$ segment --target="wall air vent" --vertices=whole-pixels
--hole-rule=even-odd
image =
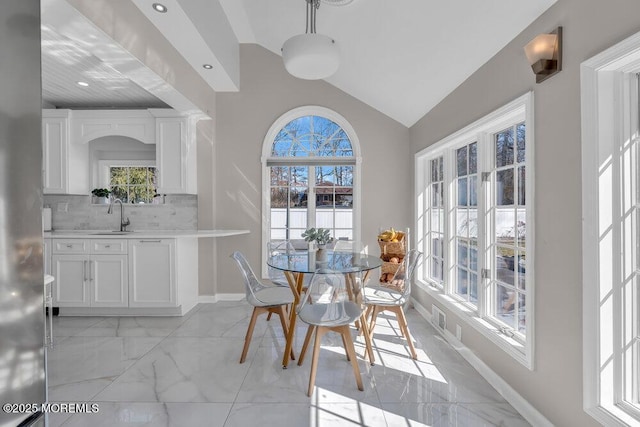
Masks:
[[[446,330],[446,314],[435,305],[432,305],[432,322],[434,326],[443,332]]]

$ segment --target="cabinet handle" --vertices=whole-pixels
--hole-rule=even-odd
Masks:
[[[84,261],[83,262],[83,282],[86,282],[88,280],[87,277],[87,270],[86,266],[88,261],[86,260]]]
[[[94,261],[88,261],[89,263],[89,276],[90,276],[89,280],[91,281],[95,280],[94,279],[95,266]]]
[[[71,248],[74,246],[71,244],[67,244],[66,246],[67,248]]]
[[[106,245],[103,247],[108,248],[112,247],[110,246],[112,245]]]
[[[162,241],[158,239],[159,240],[141,240],[138,242],[143,243],[159,243]]]

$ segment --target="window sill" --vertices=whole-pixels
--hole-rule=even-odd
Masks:
[[[505,335],[494,325],[482,318],[478,317],[476,313],[462,302],[457,300],[446,294],[439,288],[424,281],[420,280],[416,280],[416,286],[433,298],[440,304],[447,308],[480,333],[528,369],[533,370],[534,366],[531,354],[527,354],[527,346]]]

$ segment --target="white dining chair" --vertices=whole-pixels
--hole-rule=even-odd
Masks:
[[[392,287],[377,285],[371,285],[366,287],[364,291],[367,313],[371,318],[369,329],[372,339],[378,314],[384,311],[390,311],[395,314],[402,334],[407,341],[412,358],[417,360],[417,354],[410,334],[403,307],[409,300],[411,292],[411,286],[413,273],[419,261],[422,254],[420,251],[413,249],[407,253],[393,277],[390,283]]]
[[[308,391],[307,395],[311,396],[314,387],[322,338],[326,333],[332,331],[340,334],[348,359],[352,366],[358,389],[362,391],[364,389],[349,325],[361,317],[364,307],[362,293],[354,295],[345,288],[345,280],[338,274],[325,270],[318,270],[313,276],[307,289],[301,297],[301,301],[297,309],[298,317],[309,326],[300,355],[298,365],[301,365],[312,336],[315,332],[314,345]]]
[[[240,363],[244,363],[250,344],[257,317],[261,314],[268,313],[274,313],[278,315],[280,319],[282,328],[285,336],[288,334],[288,322],[285,310],[286,307],[294,302],[294,296],[290,288],[282,286],[264,284],[257,278],[243,254],[236,250],[231,256],[236,261],[241,272],[244,281],[246,298],[247,302],[254,307],[245,338],[244,346],[241,354]],[[295,359],[293,349],[291,352],[291,359]]]

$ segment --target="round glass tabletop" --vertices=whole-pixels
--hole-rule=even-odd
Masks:
[[[365,271],[377,268],[382,265],[382,260],[378,257],[359,253],[343,252],[334,252],[330,250],[324,250],[319,255],[316,251],[308,252],[297,252],[288,254],[284,253],[268,258],[267,263],[270,267],[281,270],[299,273],[314,273],[318,268],[328,269],[340,273],[353,273]]]

